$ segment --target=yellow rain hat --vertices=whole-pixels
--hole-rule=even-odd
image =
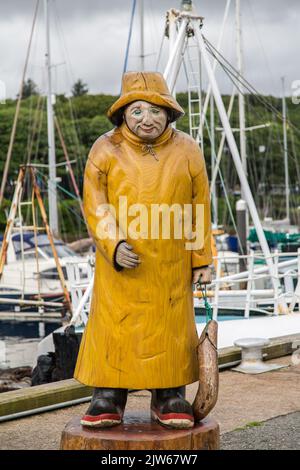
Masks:
[[[118,126],[122,125],[124,108],[135,101],[143,100],[165,108],[169,111],[170,122],[175,121],[185,114],[182,108],[171,94],[164,78],[161,73],[155,72],[128,72],[123,75],[122,84],[122,90],[120,98],[111,106],[107,113],[107,116],[114,125]]]

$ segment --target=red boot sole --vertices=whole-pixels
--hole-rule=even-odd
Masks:
[[[157,411],[152,409],[151,414],[152,419],[166,427],[170,428],[181,429],[189,429],[194,427],[194,418],[188,414],[180,413],[174,413],[162,414]]]
[[[101,428],[114,426],[120,424],[122,421],[122,417],[118,414],[112,414],[106,413],[108,414],[102,414],[95,416],[87,415],[83,416],[83,417],[80,422],[82,426],[96,428]]]

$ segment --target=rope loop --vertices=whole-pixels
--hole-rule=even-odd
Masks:
[[[197,288],[198,286],[202,293],[202,297],[204,301],[206,316],[206,323],[207,323],[213,319],[213,314],[212,307],[208,301],[207,294],[207,288],[206,284],[201,284],[203,283],[199,282],[198,281]]]

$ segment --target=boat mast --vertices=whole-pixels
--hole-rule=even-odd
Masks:
[[[140,53],[141,67],[141,71],[144,71],[145,69],[145,58],[144,39],[144,0],[140,0],[140,47],[141,45]]]
[[[8,175],[10,163],[12,155],[15,138],[20,111],[23,94],[23,89],[28,66],[31,49],[34,31],[37,18],[38,11],[39,5],[39,0],[37,0],[35,10],[31,31],[30,36],[29,42],[26,55],[26,58],[21,81],[14,118],[13,125],[10,137],[9,145],[6,157],[3,173],[0,191],[0,207],[2,206]]]
[[[247,170],[247,161],[246,138],[246,133],[245,104],[244,91],[243,86],[239,83],[238,99],[239,97],[239,111],[240,145],[240,151],[244,172],[247,178],[248,171]],[[242,38],[241,19],[241,15],[240,0],[236,0],[236,19],[237,41],[237,61],[238,71],[241,77],[243,75],[243,55]],[[241,197],[245,200],[243,193]]]
[[[45,56],[46,60],[47,95],[47,118],[48,140],[48,163],[49,167],[48,190],[49,216],[49,223],[52,233],[57,236],[58,234],[58,213],[57,209],[56,168],[55,140],[54,127],[54,117],[52,99],[52,85],[51,68],[50,35],[49,8],[49,4],[50,0],[44,0],[45,23],[46,37],[46,52]]]
[[[211,93],[210,100],[210,121],[211,143],[211,171],[212,179],[214,174],[216,162],[216,158],[215,135],[215,121],[214,98]],[[217,198],[216,183],[214,183],[212,187],[211,196],[212,205],[213,209],[213,225],[216,230],[218,226],[218,209]]]
[[[124,65],[123,70],[123,75],[127,70],[129,55],[130,48],[132,35],[133,25],[135,14],[137,0],[133,0],[132,7],[130,23],[129,31],[126,49]]]
[[[290,223],[290,197],[289,178],[288,155],[287,131],[287,110],[286,106],[285,87],[285,77],[282,77],[282,89],[283,93],[282,102],[283,126],[284,146],[284,156],[285,178],[285,184],[286,206],[286,218],[288,222],[289,225]]]
[[[237,233],[240,241],[239,248],[239,255],[247,255],[247,235],[249,232],[249,212],[246,195],[244,188],[242,186],[241,191],[241,200],[239,200],[236,207],[238,220]],[[244,88],[240,82],[238,87],[239,109],[239,119],[240,141],[240,151],[241,161],[245,177],[248,179],[247,156],[246,129],[245,107]],[[242,20],[240,0],[236,0],[236,33],[237,55],[237,62],[238,72],[242,78],[244,70],[243,63],[242,28]],[[244,271],[247,266],[247,260],[240,257],[240,271]]]

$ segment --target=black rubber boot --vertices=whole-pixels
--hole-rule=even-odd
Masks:
[[[185,387],[162,389],[157,389],[151,390],[152,394],[151,407],[151,417],[160,424],[169,428],[184,429],[190,428],[194,426],[194,418],[192,408],[189,402],[185,400]]]
[[[95,388],[94,391],[91,403],[86,413],[81,420],[81,425],[95,428],[110,427],[121,423],[127,401],[128,389],[106,388]]]

